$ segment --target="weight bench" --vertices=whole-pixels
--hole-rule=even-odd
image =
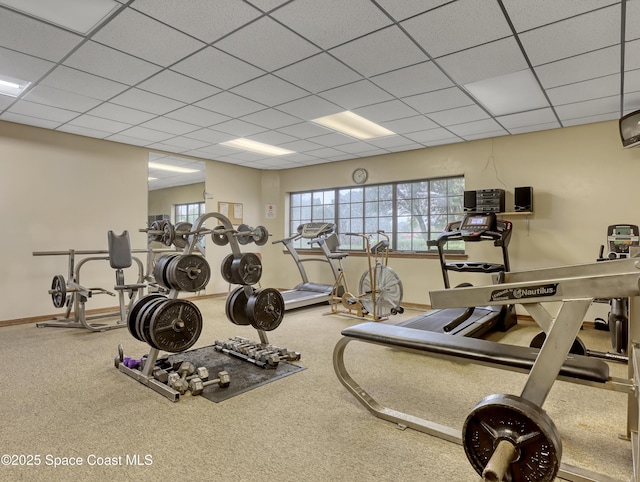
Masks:
[[[624,393],[627,397],[627,417],[626,436],[631,442],[633,457],[633,482],[640,481],[640,452],[638,390],[640,383],[640,317],[640,261],[633,258],[626,260],[505,273],[504,282],[494,285],[458,288],[430,292],[431,304],[433,308],[457,308],[474,306],[520,304],[547,334],[541,349],[506,344],[371,322],[359,324],[345,329],[333,352],[333,364],[338,379],[360,404],[376,416],[405,428],[411,428],[462,445],[472,466],[487,481],[550,481],[557,477],[576,482],[611,482],[614,478],[561,462],[562,446],[560,434],[542,406],[556,380]],[[528,374],[520,395],[492,394],[480,401],[467,417],[462,429],[449,427],[383,406],[354,380],[345,366],[344,353],[348,343],[360,342],[392,348],[424,356],[466,363],[471,363]],[[569,353],[593,298],[630,297],[630,332],[628,378],[610,377],[608,364],[601,359]],[[545,303],[561,302],[556,314],[548,313]]]

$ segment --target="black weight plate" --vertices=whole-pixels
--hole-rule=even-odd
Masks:
[[[225,311],[228,319],[233,323],[237,325],[250,325],[251,323],[247,315],[247,301],[248,299],[244,287],[237,287],[228,297],[225,307]]]
[[[173,226],[169,221],[165,221],[162,229],[163,233],[161,236],[161,242],[166,246],[172,246],[175,236],[175,230]]]
[[[148,234],[148,241],[149,243],[154,242],[160,242],[161,240],[161,234],[157,233],[151,233],[153,234]],[[152,231],[162,231],[162,225],[160,221],[155,221],[150,225],[149,230]]]
[[[212,231],[211,236],[212,240],[216,245],[220,246],[224,246],[229,243],[229,239],[224,231],[225,231],[225,226],[219,225]]]
[[[140,336],[137,331],[136,326],[137,321],[137,317],[139,313],[143,308],[146,303],[153,299],[165,296],[158,294],[150,294],[145,296],[138,298],[132,305],[127,315],[127,324],[129,331],[132,336],[140,341],[144,341]]]
[[[174,353],[186,350],[196,343],[202,331],[203,322],[201,313],[195,304],[187,300],[177,299],[165,301],[152,315],[150,325],[150,345],[155,348],[165,351]]]
[[[463,444],[467,457],[478,474],[482,474],[500,440],[507,440],[515,446],[518,456],[508,467],[505,479],[514,482],[536,481],[541,482],[550,482],[554,480],[560,465],[562,450],[560,436],[550,417],[539,407],[524,398],[512,395],[494,394],[486,397],[480,401],[468,416],[463,427]]]
[[[187,222],[180,222],[175,225],[175,230],[173,244],[178,248],[182,249],[186,247],[188,243],[188,239],[189,235],[184,234],[180,234],[180,232],[187,232],[191,231],[192,224]]]
[[[240,224],[236,232],[244,234],[237,234],[237,240],[240,245],[246,245],[250,243],[253,239],[251,232],[252,232],[252,228],[245,224]]]
[[[234,254],[228,254],[223,260],[221,264],[221,274],[225,282],[234,284],[236,283],[233,277],[232,267],[232,263],[234,259]]]
[[[260,281],[262,270],[262,266],[260,258],[255,253],[242,253],[240,257],[233,259],[231,268],[232,276],[236,284],[251,285],[258,283]]]
[[[167,299],[167,298],[163,296],[156,298],[147,300],[147,301],[141,309],[136,317],[135,329],[139,340],[149,343],[148,331],[148,327],[150,319],[149,314],[151,309],[158,304],[161,303]]]
[[[153,272],[154,276],[156,282],[163,286],[167,288],[171,288],[166,278],[166,271],[167,267],[171,260],[177,256],[177,254],[167,254],[159,257],[155,264]]]
[[[265,245],[268,240],[269,234],[267,230],[264,226],[258,225],[253,231],[253,239],[256,245],[260,246]]]
[[[257,291],[249,297],[246,311],[251,325],[258,330],[271,331],[277,328],[283,320],[285,308],[284,299],[281,293],[277,289],[271,288],[266,288]]]
[[[180,255],[171,260],[166,271],[166,277],[172,287],[181,291],[196,292],[204,288],[210,280],[211,271],[207,260],[202,256],[193,254],[187,255]]]
[[[66,300],[66,281],[62,275],[55,275],[52,280],[51,288],[52,292],[51,294],[52,300],[54,307],[59,308],[64,307]]]

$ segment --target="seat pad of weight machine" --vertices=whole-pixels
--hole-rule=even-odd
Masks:
[[[536,348],[512,345],[480,339],[433,332],[374,322],[365,322],[345,329],[341,332],[343,336],[383,345],[414,350],[428,354],[448,356],[492,365],[498,367],[502,366],[530,370],[533,365],[540,350]],[[569,354],[560,371],[560,376],[575,378],[603,383],[609,379],[609,365],[602,360],[580,355]]]

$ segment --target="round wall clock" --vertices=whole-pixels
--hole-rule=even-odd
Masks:
[[[353,181],[357,184],[362,184],[366,182],[368,178],[368,173],[366,169],[362,168],[358,168],[353,171],[352,177]]]

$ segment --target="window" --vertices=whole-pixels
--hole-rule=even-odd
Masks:
[[[193,226],[195,223],[196,219],[205,213],[205,203],[202,202],[195,203],[179,204],[175,205],[175,226],[183,222],[189,223]],[[195,247],[200,250],[203,255],[205,252],[205,239],[201,235]]]
[[[364,240],[360,237],[347,235],[346,233],[361,233],[372,234],[381,229],[390,236],[392,250],[401,252],[436,251],[436,248],[427,246],[427,240],[436,239],[449,222],[460,220],[463,209],[464,177],[458,176],[447,178],[429,179],[365,186],[338,188],[306,192],[290,193],[290,232],[295,233],[299,224],[307,222],[331,222],[337,225],[342,249],[357,250],[364,250]],[[450,252],[462,252],[464,248],[464,241],[449,242],[446,249]],[[306,248],[310,246],[300,242],[295,247]]]

